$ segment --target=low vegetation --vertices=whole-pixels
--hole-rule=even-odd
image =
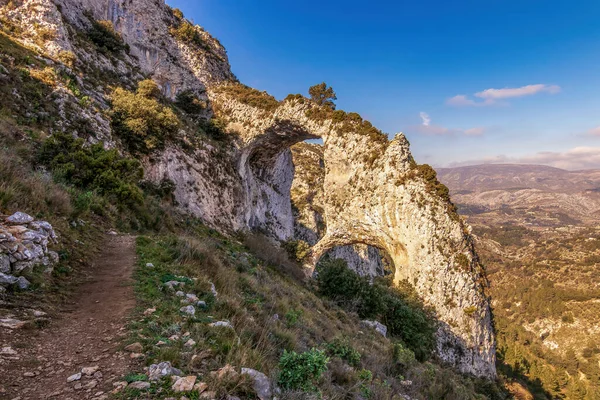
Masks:
[[[163,147],[167,139],[173,138],[180,126],[180,122],[174,111],[166,105],[161,103],[160,91],[154,82],[149,80],[139,82],[136,92],[131,92],[121,88],[116,88],[111,95],[112,109],[112,123],[114,132],[119,136],[127,148],[132,154],[141,153],[147,153]]]

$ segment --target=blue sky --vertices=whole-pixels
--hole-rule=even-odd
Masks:
[[[600,168],[600,1],[518,0],[426,1],[295,1],[168,0],[168,4],[181,9],[185,15],[217,37],[227,49],[233,71],[243,83],[282,98],[289,93],[306,93],[309,86],[325,81],[336,90],[338,108],[358,112],[388,134],[405,132],[417,162],[441,166],[494,162],[540,163],[571,169]]]

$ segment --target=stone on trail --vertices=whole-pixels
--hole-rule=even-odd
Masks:
[[[143,347],[141,343],[137,342],[136,342],[126,346],[124,349],[125,350],[132,353],[140,353],[143,351]]]
[[[31,284],[25,277],[21,276],[17,278],[17,282],[16,283],[19,288],[19,289],[24,290],[28,289],[31,285]]]
[[[90,376],[97,372],[100,369],[99,366],[93,366],[91,367],[84,367],[81,371],[82,374],[88,376]]]
[[[17,277],[3,273],[0,272],[0,285],[12,285],[16,283],[18,279]]]
[[[75,381],[76,381],[80,380],[82,376],[81,372],[74,374],[68,377],[67,380],[68,383]]]

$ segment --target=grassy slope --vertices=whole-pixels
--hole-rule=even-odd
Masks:
[[[220,236],[215,232],[200,226],[187,236],[140,237],[137,242],[139,259],[135,276],[138,301],[137,315],[131,325],[131,342],[142,342],[145,354],[144,364],[168,361],[188,374],[193,374],[209,384],[209,390],[253,399],[249,382],[242,380],[219,381],[211,377],[211,372],[229,364],[237,368],[244,367],[254,368],[277,380],[279,358],[284,350],[302,352],[314,348],[326,349],[329,342],[342,338],[361,354],[360,363],[353,368],[337,357],[331,357],[327,371],[319,382],[318,389],[324,397],[332,399],[353,398],[360,395],[375,399],[391,399],[405,393],[416,399],[473,399],[486,397],[476,391],[494,390],[491,386],[460,375],[431,362],[419,363],[408,357],[404,364],[393,357],[394,341],[384,338],[370,329],[360,327],[358,317],[317,296],[312,288],[293,278],[292,274],[259,258],[238,241]],[[209,305],[206,309],[197,308],[194,318],[185,317],[179,310],[183,305],[174,292],[162,284],[171,279],[186,281],[184,292],[196,294]],[[121,398],[165,398],[170,396],[169,379],[153,385],[149,392],[127,391],[120,394]],[[273,254],[282,251],[268,246],[265,240],[260,250],[253,239],[254,252],[266,254],[273,261]],[[208,327],[209,322],[229,320],[235,330]],[[128,379],[145,379],[141,365]],[[197,343],[192,348],[183,346],[190,337]],[[215,299],[211,293],[210,282],[215,284],[218,294]],[[157,308],[153,314],[144,316],[142,311],[152,307]],[[287,393],[285,398],[304,398],[299,394]],[[168,340],[173,335],[180,335],[178,339]],[[167,344],[157,346],[160,340]],[[145,267],[150,262],[155,267]]]

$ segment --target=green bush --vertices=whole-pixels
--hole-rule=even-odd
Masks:
[[[111,95],[112,107],[112,123],[114,131],[119,135],[126,146],[131,153],[148,153],[153,150],[162,148],[167,139],[173,137],[179,128],[180,123],[175,113],[168,107],[160,103],[158,99],[158,89],[152,81],[146,80],[140,82],[135,93],[119,88],[115,89]]]
[[[349,342],[347,338],[336,338],[331,342],[326,345],[326,349],[329,355],[338,357],[346,362],[350,365],[355,367],[359,366],[361,358],[361,354],[356,350],[352,346]]]
[[[430,355],[435,345],[435,336],[436,324],[432,315],[423,305],[409,285],[405,284],[400,287],[388,287],[379,282],[371,284],[369,278],[359,276],[348,268],[345,261],[338,259],[321,261],[317,268],[318,274],[316,279],[319,293],[335,301],[344,308],[358,313],[361,318],[378,318],[386,325],[391,336],[400,338],[415,354],[419,360],[426,360]]]
[[[289,240],[282,243],[282,247],[286,250],[291,259],[300,262],[309,254],[310,250],[310,245],[306,241],[302,240]]]
[[[303,353],[289,352],[285,350],[279,361],[279,369],[280,369],[278,381],[282,389],[287,390],[301,390],[307,392],[313,392],[317,390],[316,385],[323,374],[327,369],[328,358],[322,350],[312,349]]]
[[[200,33],[195,26],[185,19],[181,19],[179,25],[170,29],[170,33],[176,38],[188,44],[192,44],[204,48],[208,47],[204,41]]]
[[[415,363],[415,354],[409,349],[400,343],[395,343],[393,347],[393,359],[394,363],[400,365],[404,368],[407,368],[411,366]]]
[[[206,102],[199,100],[192,90],[186,90],[177,94],[175,101],[175,105],[180,109],[186,113],[192,115],[197,115],[204,111],[207,107]]]
[[[91,23],[91,27],[87,33],[88,37],[97,47],[103,54],[112,53],[117,53],[128,48],[128,47],[124,42],[120,34],[116,32],[111,21],[105,20],[96,20],[90,17]]]
[[[116,150],[105,150],[100,143],[85,147],[83,139],[77,139],[68,134],[58,133],[47,139],[42,145],[38,159],[43,164],[47,165],[59,179],[82,189],[96,192],[120,204],[129,206],[143,203],[143,193],[137,185],[143,174],[141,164],[136,160],[120,156]],[[75,202],[76,207],[88,209],[92,202],[92,196],[91,192],[85,192],[78,197]]]

